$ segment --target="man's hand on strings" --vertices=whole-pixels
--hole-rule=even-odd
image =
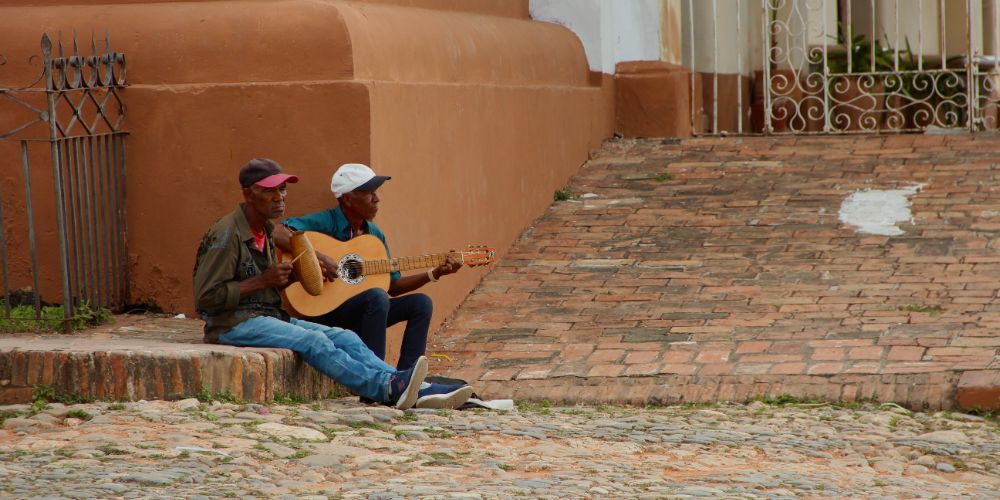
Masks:
[[[337,279],[338,264],[331,258],[317,251],[316,255],[323,273],[324,280],[331,282]]]

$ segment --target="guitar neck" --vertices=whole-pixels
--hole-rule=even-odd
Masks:
[[[436,267],[444,263],[448,257],[449,253],[434,254],[368,261],[363,262],[362,274],[366,275],[385,274],[400,271],[405,271]]]

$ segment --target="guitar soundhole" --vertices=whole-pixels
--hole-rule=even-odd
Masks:
[[[361,274],[360,270],[361,268],[361,263],[357,261],[352,260],[345,263],[345,273],[348,279],[354,279],[358,278]]]
[[[348,284],[353,285],[360,283],[364,279],[363,270],[363,261],[361,257],[355,254],[349,254],[342,257],[338,263],[338,276],[340,280]]]

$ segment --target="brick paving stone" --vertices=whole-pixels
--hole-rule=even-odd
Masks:
[[[588,372],[588,376],[593,377],[615,377],[619,375],[624,371],[625,367],[618,364],[598,364],[590,367]]]
[[[755,341],[749,341],[745,342],[742,342],[736,350],[736,354],[757,353],[761,353],[766,352],[771,345],[771,342]]]
[[[502,345],[513,346],[525,333],[502,334],[503,329],[515,330],[545,289],[555,292],[544,304],[556,312],[543,320],[570,324],[562,333],[553,332],[553,342],[581,347],[565,348],[551,362],[589,365],[593,376],[633,378],[631,384],[657,384],[653,371],[678,377],[672,390],[682,401],[753,397],[757,387],[851,400],[874,397],[914,405],[953,406],[959,376],[963,371],[1000,369],[1000,342],[994,333],[1000,325],[999,236],[1000,190],[992,189],[1000,169],[994,158],[1000,138],[904,135],[891,137],[703,138],[676,141],[622,140],[607,142],[568,184],[570,191],[594,193],[596,198],[556,202],[507,255],[531,255],[530,261],[498,264],[433,341],[459,351],[475,317],[495,318],[495,299],[511,293],[512,299],[501,299],[511,316],[492,333]],[[913,219],[898,237],[863,233],[839,221],[840,203],[856,190],[895,189],[920,183],[923,189],[909,198]],[[940,388],[924,383],[911,391],[911,376],[947,375]],[[701,387],[717,376],[751,377],[752,381],[720,383],[716,389]],[[515,384],[504,386],[503,394],[531,394]],[[622,342],[618,349],[591,341],[607,338]],[[559,290],[576,275],[582,283],[571,290]],[[518,292],[520,283],[538,292],[527,298]],[[591,332],[588,341],[572,333],[580,326]],[[673,177],[656,181],[663,170]],[[629,388],[632,399],[644,392]],[[808,376],[799,383],[787,377]],[[622,369],[611,369],[609,358]]]
[[[847,356],[850,361],[862,360],[881,359],[884,349],[881,347],[856,347],[849,350]]]
[[[625,356],[624,363],[629,365],[636,364],[647,364],[652,362],[658,358],[660,353],[657,351],[639,351],[630,353]]]
[[[770,372],[771,374],[780,375],[795,375],[804,373],[807,367],[807,363],[780,363],[772,366]]]

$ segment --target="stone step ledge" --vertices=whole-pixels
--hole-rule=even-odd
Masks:
[[[313,399],[343,392],[343,388],[313,369],[291,351],[284,349],[239,348],[221,345],[162,343],[147,341],[145,346],[95,348],[90,350],[39,346],[0,346],[0,404],[29,403],[35,386],[50,386],[60,395],[82,399],[115,400],[176,400],[203,394],[224,395],[248,402],[264,402],[284,397]]]
[[[790,397],[800,401],[846,403],[866,401],[893,402],[915,410],[940,410],[958,407],[967,410],[995,410],[1000,408],[1000,370],[985,370],[976,372],[942,372],[907,374],[862,375],[842,374],[827,376],[738,375],[698,376],[675,375],[640,377],[580,377],[568,376],[543,379],[482,381],[475,383],[478,392],[488,398],[506,398],[530,400],[545,400],[558,405],[587,404],[667,405],[730,402],[746,403],[754,400]]]

